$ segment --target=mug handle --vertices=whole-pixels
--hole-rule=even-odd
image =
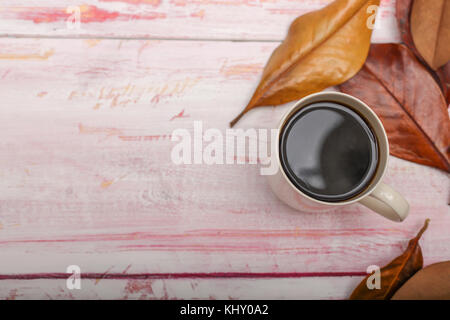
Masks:
[[[408,216],[409,210],[409,204],[402,195],[392,188],[384,183],[380,183],[373,192],[358,202],[365,206],[388,219],[396,222],[400,222],[404,220]]]

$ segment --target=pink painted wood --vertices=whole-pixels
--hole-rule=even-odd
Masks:
[[[358,205],[323,214],[307,214],[293,211],[275,199],[256,165],[174,165],[169,154],[175,144],[169,137],[177,127],[193,131],[193,121],[202,119],[204,127],[225,130],[230,119],[240,111],[255,88],[265,62],[278,43],[263,41],[204,41],[191,38],[215,38],[214,28],[207,24],[192,24],[191,18],[172,19],[180,33],[172,35],[165,24],[149,20],[136,25],[132,23],[117,24],[120,19],[89,23],[90,35],[112,37],[105,39],[59,39],[52,29],[58,21],[23,21],[9,6],[0,8],[0,33],[33,36],[17,39],[12,36],[0,38],[0,122],[3,133],[0,144],[0,298],[304,298],[346,298],[369,265],[383,265],[399,254],[427,217],[432,224],[421,242],[426,264],[450,259],[450,219],[448,207],[448,176],[442,172],[391,157],[387,182],[401,190],[411,203],[411,215],[402,225],[386,221]],[[289,1],[254,2],[237,0],[226,5],[219,2],[185,1],[186,8],[202,7],[206,12],[225,12],[219,25],[228,23],[229,34],[219,33],[219,38],[262,39],[271,37],[269,28],[255,36],[255,25],[243,21],[239,28],[228,14],[250,6],[256,14],[267,14],[267,6],[293,6]],[[273,127],[288,106],[255,110],[241,120],[240,127]],[[68,291],[62,274],[74,263],[91,277],[82,281],[82,291]],[[96,5],[126,13],[136,6],[130,2],[94,1]],[[187,38],[191,41],[130,39],[136,36],[156,36],[143,33],[151,27],[161,36]],[[45,0],[40,14],[51,14],[56,2]],[[177,7],[181,2],[161,2],[155,10]],[[300,10],[308,10],[318,2],[298,2]],[[199,28],[195,35],[180,28],[183,22],[190,28]],[[142,3],[136,7],[143,10],[154,6]],[[14,6],[23,8],[27,5],[14,0]],[[395,32],[391,30],[388,35],[395,41]],[[119,30],[115,35],[105,29]]]
[[[323,278],[307,277],[309,278],[235,279],[176,279],[159,279],[91,280],[83,280],[81,290],[68,290],[63,280],[40,279],[36,280],[5,280],[1,281],[0,299],[26,299],[32,297],[36,299],[149,299],[176,299],[181,297],[187,299],[245,299],[249,300],[270,298],[277,299],[343,299],[347,297],[346,292],[357,286],[362,277],[345,277]]]
[[[329,4],[333,0],[218,0],[85,0],[81,1],[67,0],[41,0],[32,4],[27,1],[3,0],[0,6],[0,34],[6,35],[25,36],[92,37],[159,38],[168,39],[251,40],[279,41],[283,39],[289,25],[296,17]],[[391,32],[395,28],[394,7],[395,0],[381,0],[378,29],[373,37],[375,42],[390,42],[393,36],[398,40],[398,35]],[[81,23],[79,28],[66,26],[68,21],[72,23],[78,11]]]

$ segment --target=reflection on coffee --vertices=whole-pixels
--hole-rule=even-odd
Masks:
[[[301,109],[290,118],[282,129],[280,143],[280,159],[284,170],[290,181],[302,192],[318,200],[330,202],[336,202],[348,200],[360,194],[369,184],[376,170],[378,161],[378,148],[376,139],[371,129],[360,115],[348,107],[332,102],[317,102]]]

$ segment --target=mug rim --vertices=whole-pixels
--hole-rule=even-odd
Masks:
[[[341,92],[327,91],[308,95],[297,101],[282,117],[278,126],[276,149],[276,154],[278,166],[284,178],[295,191],[302,196],[316,203],[333,207],[334,206],[342,206],[352,204],[360,201],[372,193],[381,182],[385,175],[389,159],[389,144],[387,135],[384,127],[381,121],[377,115],[366,103],[355,97]],[[297,188],[288,177],[281,163],[280,154],[280,140],[283,127],[293,114],[293,112],[299,105],[303,104],[309,100],[320,96],[331,97],[329,96],[340,97],[344,97],[363,107],[372,116],[381,131],[382,135],[380,138],[379,133],[373,132],[379,143],[379,146],[382,142],[387,153],[384,156],[384,164],[381,168],[382,156],[380,151],[379,153],[378,166],[374,173],[373,178],[378,177],[376,182],[371,181],[367,187],[359,194],[347,200],[335,202],[329,202],[316,199],[306,194]],[[373,127],[372,121],[364,116],[360,115],[362,117]],[[322,101],[330,101],[343,104],[342,102],[330,100],[333,98],[328,98],[328,100],[324,99]],[[354,108],[354,105],[349,106]],[[306,107],[309,104],[305,104]]]

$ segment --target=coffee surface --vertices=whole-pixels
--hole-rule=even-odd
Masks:
[[[291,117],[282,130],[280,142],[280,159],[284,170],[291,182],[304,193],[318,200],[330,202],[345,201],[361,193],[369,184],[376,170],[378,159],[378,149],[376,139],[371,129],[361,116],[346,106],[331,102],[318,102],[303,108]]]

